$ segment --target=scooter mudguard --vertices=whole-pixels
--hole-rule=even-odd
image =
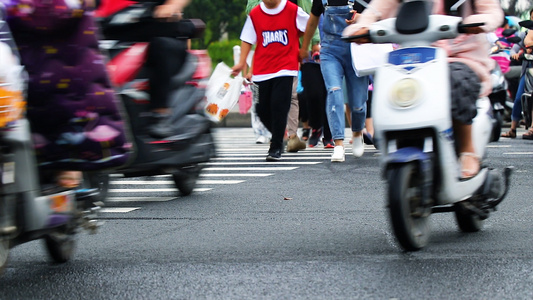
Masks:
[[[430,198],[431,193],[432,195],[433,183],[433,176],[432,163],[430,155],[424,152],[420,149],[415,147],[404,147],[406,148],[401,148],[394,152],[389,154],[385,162],[387,167],[384,170],[388,170],[390,165],[399,164],[403,164],[412,162],[416,162],[418,167],[419,174],[421,174],[422,182],[421,190],[422,192],[421,196],[425,205],[429,204]],[[388,172],[384,172],[384,176],[386,176]]]
[[[429,179],[431,171],[431,159],[429,155],[418,148],[414,147],[404,147],[406,148],[401,148],[394,152],[389,154],[385,160],[384,163],[388,170],[388,166],[395,164],[414,162],[418,162],[421,173],[424,174],[424,178]]]
[[[385,162],[387,165],[393,163],[404,163],[416,161],[425,161],[430,159],[429,155],[418,148],[414,147],[404,147],[406,148],[401,148],[394,152],[388,155]]]

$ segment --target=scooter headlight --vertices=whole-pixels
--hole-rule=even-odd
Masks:
[[[403,108],[411,106],[417,102],[421,95],[422,91],[421,86],[417,80],[408,78],[397,81],[392,88],[391,93],[391,102],[396,105]]]

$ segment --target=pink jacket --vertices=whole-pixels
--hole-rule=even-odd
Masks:
[[[435,46],[443,48],[447,51],[450,62],[461,62],[467,65],[480,77],[482,86],[479,96],[487,96],[492,91],[492,85],[490,76],[490,72],[494,67],[495,61],[489,57],[490,46],[486,38],[485,34],[462,34],[452,40],[442,40],[435,43]],[[463,24],[483,22],[485,25],[481,28],[486,32],[491,32],[501,25],[504,15],[498,0],[475,0],[476,15],[471,11],[470,7],[466,2],[464,6]],[[369,6],[359,17],[356,24],[348,26],[344,31],[342,35],[354,35],[359,29],[367,27],[379,19],[394,18],[397,14],[400,2],[397,0],[372,0]],[[439,0],[433,0],[433,14],[444,14],[443,1]]]

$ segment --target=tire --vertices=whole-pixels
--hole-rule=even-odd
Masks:
[[[172,175],[175,184],[177,188],[183,196],[187,196],[191,194],[196,186],[197,180],[201,171],[201,167],[199,165],[196,165],[184,168],[183,168],[173,174]]]
[[[474,203],[464,202],[460,202],[455,204],[455,216],[457,224],[460,230],[467,233],[476,232],[480,231],[483,227],[484,223],[484,219],[488,218],[488,211],[486,217],[480,217],[479,215],[472,212],[465,207],[465,205],[477,205]],[[502,184],[501,179],[495,170],[490,170],[486,181],[484,189],[487,191],[485,195],[481,195],[484,197],[484,201],[491,201],[499,198],[502,188]]]
[[[9,244],[9,240],[7,239],[1,239],[0,242],[0,274],[2,274],[7,264],[8,259],[9,255],[9,249],[10,251]]]
[[[421,249],[427,245],[430,236],[429,217],[432,208],[420,206],[421,197],[419,197],[421,190],[422,176],[418,173],[418,169],[416,163],[408,163],[392,167],[388,174],[388,202],[389,214],[393,231],[398,242],[405,251],[416,251]]]
[[[463,207],[462,204],[458,203],[459,204],[455,204],[455,216],[457,224],[459,228],[462,232],[467,232],[467,233],[480,231],[482,229],[484,222],[479,216],[470,212]]]
[[[491,141],[494,142],[500,141],[499,140],[502,132],[503,116],[503,115],[501,111],[494,111],[494,116],[495,122],[493,128]]]
[[[59,263],[64,263],[68,261],[72,258],[75,248],[76,240],[74,235],[76,234],[65,228],[61,228],[54,232],[49,234],[44,237],[45,246],[50,256],[54,262]]]

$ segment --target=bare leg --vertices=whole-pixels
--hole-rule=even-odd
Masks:
[[[335,141],[334,139],[335,146],[344,146],[343,139],[336,139]]]
[[[460,160],[461,164],[461,175],[463,178],[467,178],[475,176],[479,172],[480,166],[479,158],[475,154],[475,150],[472,138],[472,125],[468,125],[463,123],[458,122],[454,122],[454,131],[456,135],[459,151],[461,156]],[[463,153],[470,153],[475,155],[463,155]]]
[[[366,118],[365,123],[366,132],[371,136],[373,137],[374,135],[374,131],[373,122],[372,118]]]

